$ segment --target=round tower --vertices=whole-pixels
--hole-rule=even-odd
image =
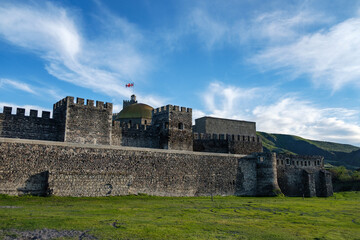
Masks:
[[[257,156],[257,195],[260,196],[275,196],[281,194],[281,191],[278,184],[277,178],[276,157],[276,153],[259,153],[255,156]]]

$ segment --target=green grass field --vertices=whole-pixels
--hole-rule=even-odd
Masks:
[[[4,238],[6,231],[10,229],[30,230],[37,229],[80,230],[89,230],[89,234],[100,239],[337,239],[360,239],[360,192],[343,192],[329,198],[304,198],[275,197],[269,198],[241,197],[214,197],[213,201],[208,197],[172,197],[130,196],[91,198],[51,197],[46,198],[25,196],[21,197],[13,197],[0,195],[0,229],[5,230],[0,237]]]

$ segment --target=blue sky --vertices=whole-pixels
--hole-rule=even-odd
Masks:
[[[0,112],[4,105],[44,110],[52,110],[52,104],[66,96],[72,96],[114,103],[114,112],[122,109],[122,100],[135,93],[139,101],[155,107],[171,104],[193,108],[193,119],[204,115],[228,118],[256,121],[258,130],[274,133],[293,134],[312,139],[348,143],[360,146],[360,17],[360,1],[342,1],[264,1],[260,0],[214,1],[165,1],[161,0],[127,1],[117,0],[109,1],[81,0],[27,1],[1,0],[0,5]],[[125,83],[134,82],[135,88],[125,88]]]

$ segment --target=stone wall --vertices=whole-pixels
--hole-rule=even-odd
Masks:
[[[157,132],[153,130],[152,126],[142,125],[136,125],[130,127],[126,126],[122,128],[121,135],[122,135],[121,146],[141,147],[144,148],[160,148],[159,143],[159,136]]]
[[[64,142],[84,143],[104,145],[110,145],[111,141],[112,113],[112,104],[99,101],[97,101],[94,107],[94,100],[87,100],[86,105],[84,103],[84,99],[80,98],[74,103],[74,97],[67,97],[54,105],[54,117],[58,118],[64,128]]]
[[[25,109],[19,108],[16,109],[16,115],[12,114],[12,107],[3,107],[3,113],[0,113],[0,137],[14,138],[29,139],[34,139],[55,141],[59,141],[59,126],[55,120],[49,117],[51,112],[43,111],[41,117],[38,117],[38,110],[30,110],[30,115],[25,117]]]
[[[162,196],[195,196],[222,195],[245,195],[254,196],[258,194],[257,189],[258,180],[257,171],[257,157],[237,155],[206,153],[197,153],[184,151],[105,146],[83,145],[71,143],[39,141],[0,138],[0,193],[14,195],[26,193],[42,195],[48,193],[60,196],[107,196],[143,193]]]
[[[162,107],[153,110],[153,116],[152,120],[153,130],[159,134],[159,144],[160,148],[165,149],[172,149],[192,151],[193,149],[192,121],[192,109],[188,108],[170,105]]]
[[[202,133],[217,134],[230,134],[250,136],[256,136],[256,123],[254,122],[243,121],[218,118],[210,117],[203,117],[195,120],[194,132]]]
[[[230,135],[228,134],[212,134],[194,133],[193,136],[194,140],[193,145],[193,151],[206,152],[228,153],[237,154],[249,154],[262,152],[263,150],[261,139],[257,136]]]
[[[287,196],[303,196],[308,197],[319,196],[324,197],[333,195],[331,177],[330,173],[325,170],[323,166],[323,157],[319,156],[305,156],[282,154],[278,154],[277,159],[277,171],[278,183],[283,193]]]
[[[280,186],[279,188],[278,182],[276,164],[276,154],[274,153],[260,153],[256,155],[257,159],[257,172],[256,170],[257,178],[257,195],[260,196],[275,196],[281,193]]]

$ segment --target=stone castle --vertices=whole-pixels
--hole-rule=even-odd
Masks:
[[[278,155],[271,153],[263,152],[261,139],[256,135],[256,123],[252,122],[206,117],[198,118],[192,127],[192,109],[170,105],[155,109],[148,105],[137,102],[136,96],[132,94],[131,99],[123,102],[123,110],[119,113],[113,114],[111,103],[89,100],[85,101],[81,98],[67,97],[54,104],[52,119],[49,112],[42,112],[42,116],[38,118],[38,111],[30,110],[29,116],[25,116],[25,109],[17,108],[14,115],[11,107],[4,107],[0,117],[0,194],[19,195],[24,194],[70,196],[106,196],[136,194],[141,193],[163,196],[197,196],[220,195],[255,196],[272,196],[282,193],[288,196],[331,196],[333,192],[330,173],[325,170],[323,158],[319,156]]]

